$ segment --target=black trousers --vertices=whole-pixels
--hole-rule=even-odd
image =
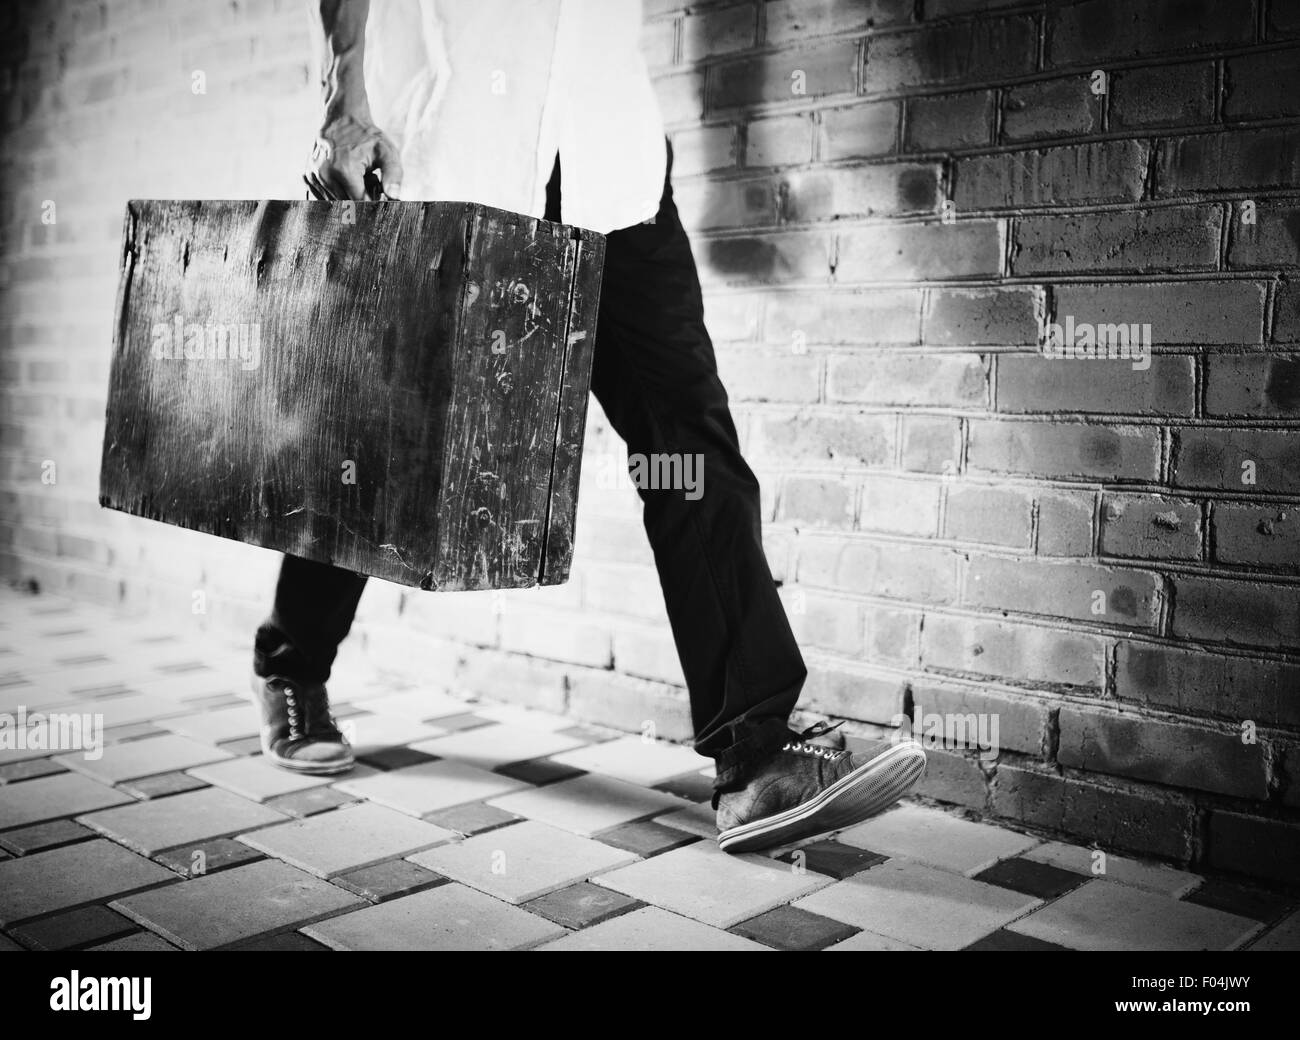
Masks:
[[[638,488],[668,616],[688,688],[698,752],[716,759],[719,792],[744,785],[751,765],[785,741],[789,718],[807,674],[762,548],[759,483],[743,458],[703,316],[703,304],[694,257],[671,196],[671,147],[667,175],[656,219],[608,234],[590,387],[631,454],[698,456],[702,461],[702,495],[687,497],[683,490]],[[340,643],[348,632],[367,577],[317,562],[286,556],[279,576],[273,613],[258,631],[255,644],[256,672],[325,682]],[[559,157],[547,191],[547,219],[561,219]]]

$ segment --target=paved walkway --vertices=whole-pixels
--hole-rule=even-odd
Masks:
[[[186,640],[97,607],[0,591],[0,712],[103,716],[103,755],[30,746],[0,750],[0,948],[160,950],[241,946],[266,949],[482,948],[603,949],[1295,949],[1300,948],[1300,899],[1110,855],[1101,863],[1093,852],[907,802],[863,825],[794,851],[732,857],[717,851],[705,761],[685,748],[578,725],[560,716],[393,686],[375,674],[349,685],[337,712],[363,763],[345,779],[301,777],[264,765],[258,754],[256,714],[245,694],[247,650]]]

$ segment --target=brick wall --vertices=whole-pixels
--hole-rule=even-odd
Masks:
[[[931,754],[927,796],[1111,848],[1281,880],[1300,878],[1300,297],[1300,6],[1279,0],[889,0],[647,1],[644,41],[675,147],[677,196],[706,282],[708,318],[747,454],[764,484],[769,555],[809,661],[808,714],[845,719],[850,739],[884,733],[900,715],[995,717],[1001,750],[995,761],[954,734]],[[25,4],[7,33],[0,357],[0,560],[7,576],[240,634],[260,619],[275,574],[275,555],[100,511],[94,502],[121,210],[126,197],[301,197],[297,177],[316,114],[300,3],[99,2]],[[614,726],[689,739],[685,696],[633,490],[622,484],[619,442],[592,407],[573,582],[559,589],[439,596],[372,584],[341,665],[376,658],[446,687],[550,707]],[[1151,325],[1150,362],[1044,357],[1044,329],[1066,323]]]

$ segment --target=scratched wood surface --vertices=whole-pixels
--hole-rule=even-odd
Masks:
[[[443,590],[521,587],[567,580],[604,241],[599,235],[475,204],[414,202],[136,201],[128,203],[101,476],[101,504],[128,513],[325,562],[407,585]]]

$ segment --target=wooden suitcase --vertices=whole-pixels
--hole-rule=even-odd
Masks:
[[[599,234],[470,203],[133,200],[127,206],[101,477],[101,506],[323,562],[399,583],[435,590],[506,588],[562,583],[569,573],[604,241]]]

